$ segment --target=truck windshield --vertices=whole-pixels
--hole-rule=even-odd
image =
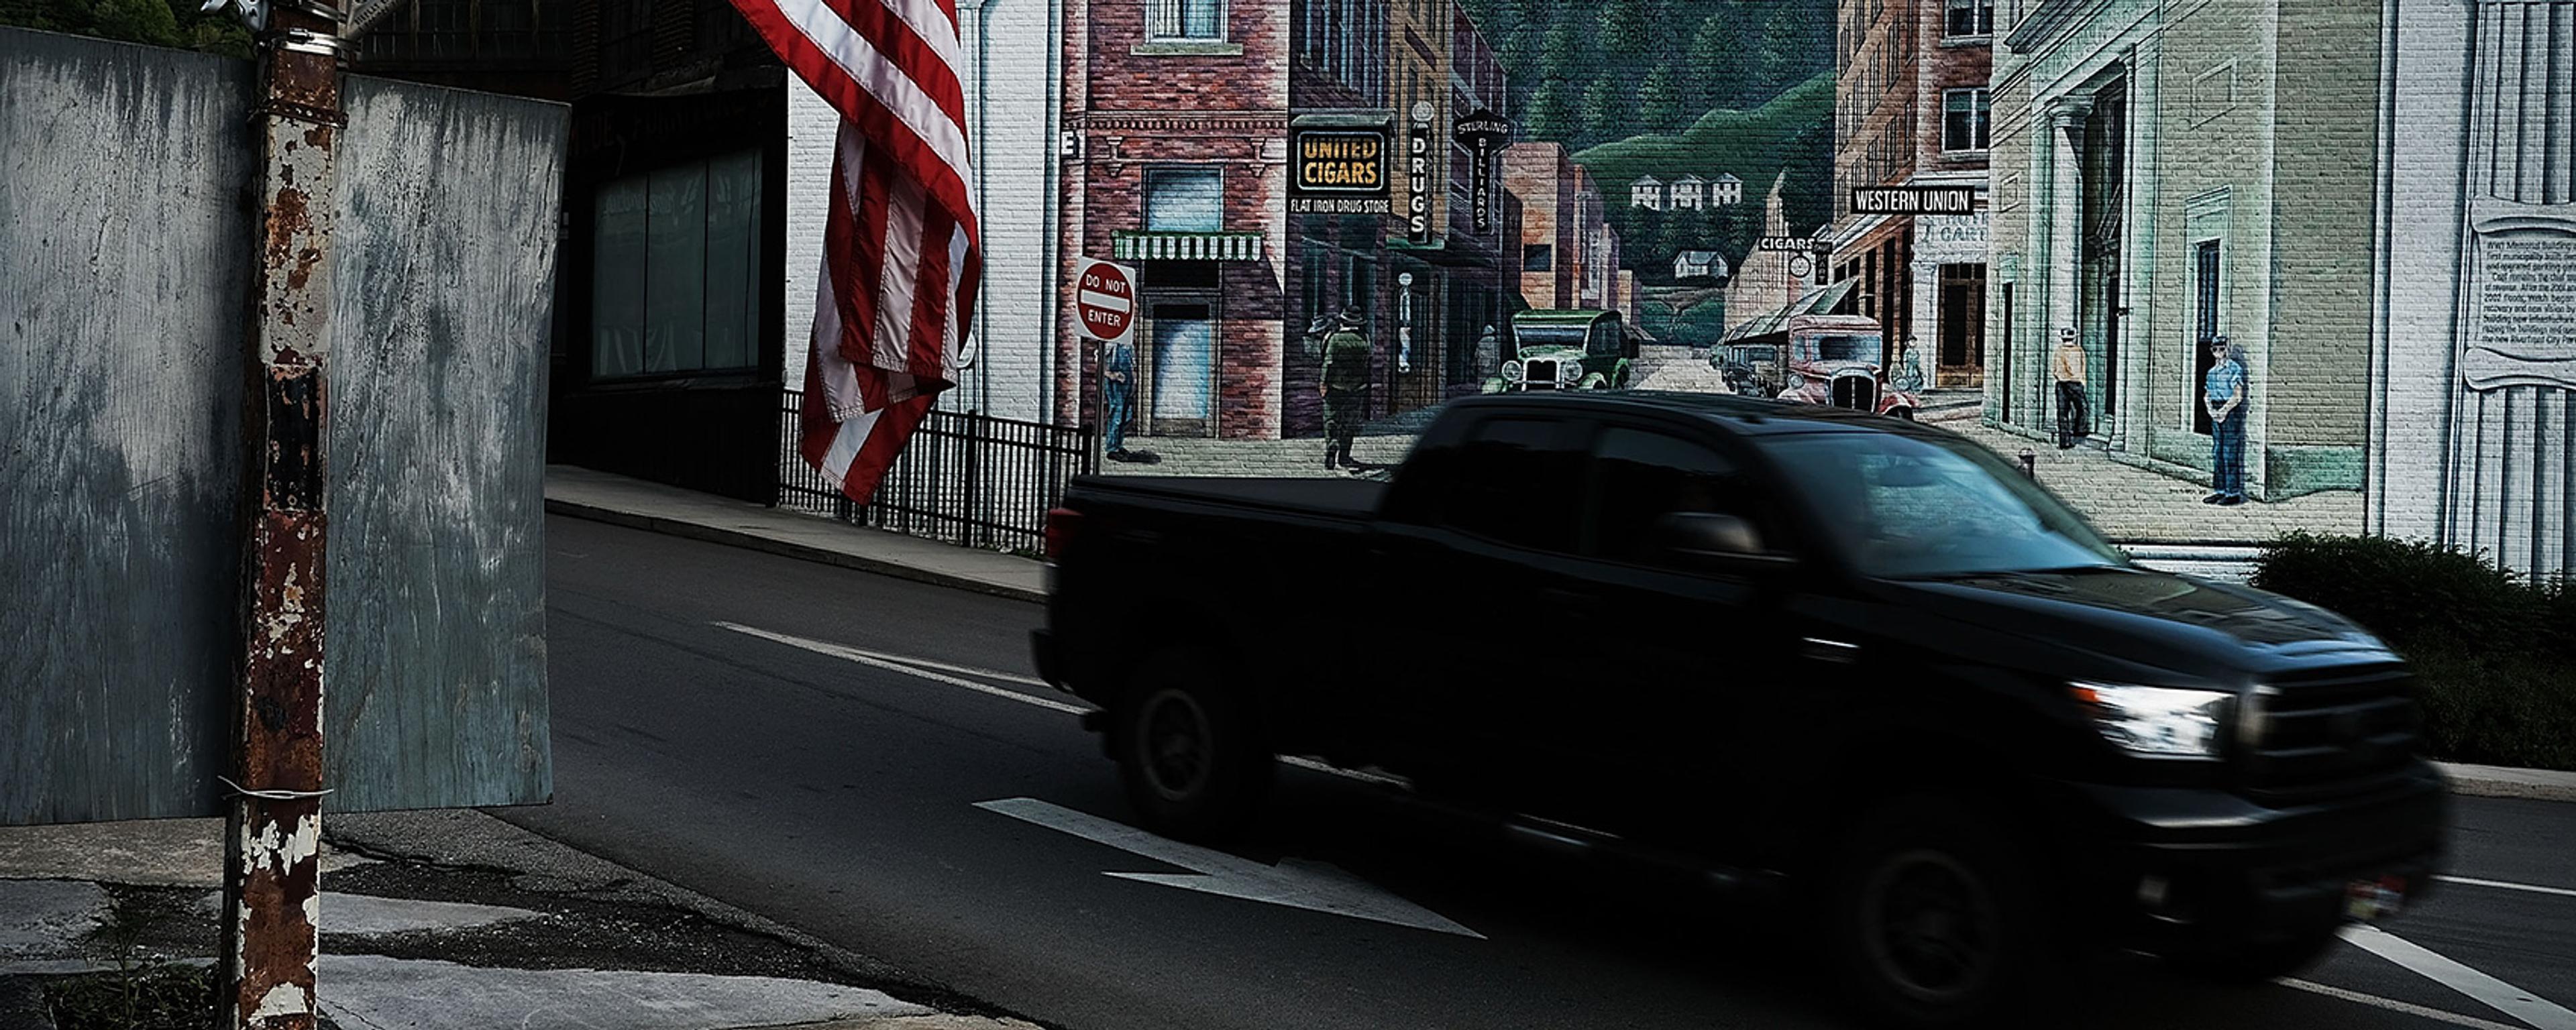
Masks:
[[[1825,531],[1865,575],[1888,579],[1941,578],[1980,574],[2126,566],[2126,558],[2097,535],[2079,516],[1997,457],[1972,443],[1876,432],[1820,432],[1768,438],[1763,444],[1816,502]]]
[[[1515,341],[1518,348],[1525,350],[1535,348],[1585,348],[1589,329],[1583,325],[1524,325],[1515,327]]]
[[[1816,360],[1824,362],[1848,362],[1869,360],[1878,350],[1877,337],[1866,335],[1835,334],[1817,336],[1813,343]]]

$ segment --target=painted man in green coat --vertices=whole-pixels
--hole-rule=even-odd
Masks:
[[[1356,470],[1363,468],[1350,453],[1364,415],[1365,401],[1370,385],[1371,344],[1361,330],[1365,316],[1355,307],[1341,313],[1332,332],[1325,337],[1320,387],[1325,407],[1326,468],[1345,467]]]

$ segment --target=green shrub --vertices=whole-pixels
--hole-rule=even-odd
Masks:
[[[2251,585],[2331,609],[2365,626],[2409,658],[2421,678],[2428,745],[2434,757],[2450,761],[2576,770],[2576,586],[2530,581],[2473,555],[2423,542],[2309,534],[2302,530],[2267,544]]]

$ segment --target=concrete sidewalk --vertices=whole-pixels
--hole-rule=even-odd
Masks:
[[[319,916],[323,953],[317,970],[319,1025],[327,1030],[476,1030],[499,1025],[534,1030],[733,1030],[793,1026],[817,1030],[1035,1030],[1032,1026],[872,960],[523,830],[481,811],[458,810],[326,817]],[[174,820],[0,828],[0,1026],[20,1030],[181,1023],[169,990],[179,981],[203,984],[220,945],[221,819]],[[139,993],[153,999],[142,1011],[117,1011]]]
[[[548,465],[543,491],[548,512],[730,545],[933,584],[1041,603],[1045,600],[1043,565],[1038,562],[1001,553],[963,548],[908,535],[872,529],[783,508],[772,508],[618,475],[569,466]]]

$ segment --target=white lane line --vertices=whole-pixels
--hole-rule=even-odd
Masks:
[[[2444,882],[2570,897],[2576,897],[2576,889],[2571,889],[2438,874],[2433,879]]]
[[[2526,1030],[2517,1026],[2463,1015],[2419,1005],[2293,978],[2283,978],[2276,981],[2284,986],[2325,996],[2381,1008],[2401,1013],[2439,1021],[2476,1030]]]
[[[1027,694],[944,674],[959,673],[1043,686],[1043,681],[996,671],[862,649],[775,632],[719,620],[712,624],[724,629],[893,672],[900,673],[1079,716],[1092,710],[1091,706]],[[1292,766],[1366,782],[1405,786],[1405,779],[1371,771],[1346,769],[1301,756],[1282,756],[1281,761]]]
[[[913,664],[918,660],[884,655],[836,644],[783,634],[719,620],[714,625],[732,631],[885,670],[909,675],[1070,714],[1080,715],[1091,710],[1088,706],[1025,694],[947,674]]]
[[[2540,1030],[2576,1030],[2576,1013],[2388,932],[2367,925],[2357,924],[2345,927],[2341,936],[2351,943]]]

